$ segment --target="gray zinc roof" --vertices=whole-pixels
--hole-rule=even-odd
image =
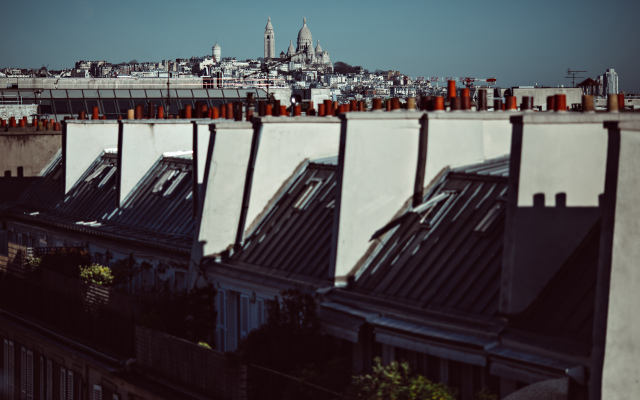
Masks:
[[[280,193],[272,207],[246,240],[242,248],[236,251],[227,262],[231,264],[260,267],[264,270],[273,271],[279,276],[286,276],[299,279],[310,279],[316,282],[329,279],[329,270],[334,209],[337,180],[335,158],[327,158],[310,163],[298,174],[291,179],[287,188]]]
[[[190,248],[195,230],[192,194],[192,159],[188,157],[163,157],[149,170],[122,207],[117,207],[116,196],[116,185],[117,153],[105,152],[92,164],[69,192],[63,197],[61,180],[62,168],[62,160],[58,160],[51,166],[41,181],[37,182],[23,197],[22,205],[14,211],[14,215],[29,215],[33,221],[53,223],[62,228],[80,229],[97,234],[107,234],[135,240],[181,247],[185,249]]]
[[[454,169],[448,172],[425,197],[422,204],[406,212],[376,234],[382,241],[357,276],[350,290],[405,305],[442,312],[491,316],[497,312],[501,272],[504,224],[507,190],[508,158],[503,157],[482,163]]]

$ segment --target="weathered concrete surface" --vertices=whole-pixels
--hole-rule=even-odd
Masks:
[[[18,167],[22,167],[23,171],[23,176],[27,177],[34,176],[38,176],[42,170],[46,167],[60,149],[62,144],[62,137],[61,132],[47,131],[35,132],[35,128],[31,128],[32,132],[28,132],[29,128],[12,128],[7,132],[0,133],[0,173],[3,177],[6,171],[11,171],[11,176],[18,176]]]
[[[30,117],[30,115],[38,113],[37,112],[38,105],[24,105],[8,104],[0,105],[0,118],[7,120],[12,117],[15,117],[16,119],[20,119],[24,116]],[[31,118],[29,118],[29,122],[31,122]]]

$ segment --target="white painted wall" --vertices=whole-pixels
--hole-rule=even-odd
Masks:
[[[285,181],[304,160],[337,155],[339,148],[340,126],[339,119],[332,117],[261,117],[259,126],[260,140],[257,154],[246,223],[244,231],[246,236],[269,206],[271,201]]]
[[[454,112],[450,113],[426,113],[428,128],[427,161],[425,175],[425,184],[429,183],[443,168],[449,166],[453,167],[466,165],[509,154],[511,143],[511,125],[509,119],[514,113],[475,112]]]
[[[335,264],[336,283],[342,283],[367,251],[372,234],[387,223],[413,194],[418,165],[419,136],[422,124],[426,124],[427,138],[427,149],[424,182],[427,186],[443,168],[465,165],[508,154],[511,146],[511,125],[508,118],[515,114],[484,112],[424,113],[413,111],[401,111],[388,113],[349,113],[345,115],[346,133],[343,172],[343,180],[340,197],[339,228]]]
[[[63,161],[66,173],[64,186],[65,194],[75,185],[82,175],[87,169],[102,153],[105,148],[118,148],[118,125],[117,121],[90,121],[84,120],[82,121],[70,120],[66,122],[66,131],[62,132],[66,137],[62,144],[67,146],[63,151],[64,157]]]
[[[640,192],[640,183],[637,178],[640,170],[640,120],[632,125],[620,124],[621,136],[614,232],[606,339],[602,386],[602,399],[636,399],[640,391],[640,362],[640,321],[637,310],[640,303],[640,269],[637,264],[640,259],[640,247],[637,243],[640,239],[640,208],[637,203]]]
[[[207,171],[203,180],[203,190],[204,194],[200,226],[194,250],[193,260],[198,261],[202,256],[218,254],[234,243],[238,229],[253,135],[253,125],[248,122],[219,122],[212,126],[211,139],[208,146],[209,153],[206,164]],[[204,126],[198,126],[199,133]]]
[[[334,278],[337,285],[345,285],[347,277],[358,261],[365,255],[372,234],[388,222],[412,194],[416,177],[421,112],[373,112],[371,113],[348,113],[343,116],[341,141],[345,151],[340,156],[340,160],[344,160],[339,169],[342,176],[342,184],[338,191],[335,215],[338,229],[335,247]]]
[[[151,122],[143,120],[134,120],[132,121],[121,121],[123,128],[122,141],[119,145],[121,163],[119,172],[121,177],[120,196],[119,201],[121,205],[138,183],[163,153],[177,151],[193,151],[193,126],[190,121],[182,122],[169,120],[165,121],[161,120]]]
[[[633,118],[633,114],[615,113],[582,114],[577,113],[531,113],[523,116],[523,137],[519,187],[517,202],[518,207],[533,207],[533,194],[544,193],[547,206],[553,206],[556,193],[565,192],[567,197],[567,207],[598,206],[598,196],[604,192],[604,179],[606,166],[607,132],[602,123],[608,120],[628,120]]]

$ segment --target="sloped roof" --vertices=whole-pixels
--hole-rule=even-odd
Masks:
[[[149,170],[122,207],[117,207],[116,186],[117,153],[105,152],[92,164],[69,192],[63,196],[62,183],[62,160],[58,159],[48,170],[42,180],[33,185],[23,197],[20,205],[13,210],[12,215],[35,222],[53,223],[59,227],[115,236],[151,243],[155,242],[190,249],[195,229],[195,221],[193,217],[192,182],[192,159],[188,157],[163,157]]]
[[[508,156],[449,171],[425,197],[421,205],[407,211],[378,235],[382,240],[348,290],[410,306],[437,311],[491,316],[497,312],[500,284],[508,169]]]
[[[510,318],[512,326],[520,330],[566,339],[576,343],[585,343],[584,350],[588,353],[591,348],[594,315],[600,236],[600,218],[598,220],[553,278],[541,292],[537,299],[522,314]]]
[[[325,280],[329,278],[329,271],[333,220],[337,181],[336,159],[332,158],[309,163],[306,167],[290,180],[288,187],[278,195],[274,205],[246,240],[243,246],[231,256],[227,263],[246,266],[253,265],[277,272],[279,276],[309,277],[315,280]]]

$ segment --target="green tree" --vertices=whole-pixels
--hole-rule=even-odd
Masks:
[[[444,384],[431,382],[422,375],[412,374],[408,363],[393,361],[388,366],[383,366],[379,357],[374,359],[373,373],[364,375],[353,376],[352,383],[348,390],[349,394],[356,399],[371,400],[455,400],[457,391],[448,387]]]
[[[350,363],[337,343],[320,331],[320,323],[317,313],[316,302],[312,295],[296,290],[288,290],[281,293],[281,301],[275,300],[267,302],[268,314],[267,323],[250,333],[246,339],[241,342],[237,354],[241,362],[250,366],[249,373],[249,398],[256,399],[320,399],[327,398],[327,392],[315,389],[310,385],[315,385],[337,393],[343,392],[348,385],[351,372]],[[278,374],[288,375],[288,378]]]
[[[85,281],[85,283],[89,283],[98,285],[103,286],[109,286],[114,282],[114,277],[110,268],[106,266],[99,265],[95,263],[87,266],[79,266],[79,277]]]

